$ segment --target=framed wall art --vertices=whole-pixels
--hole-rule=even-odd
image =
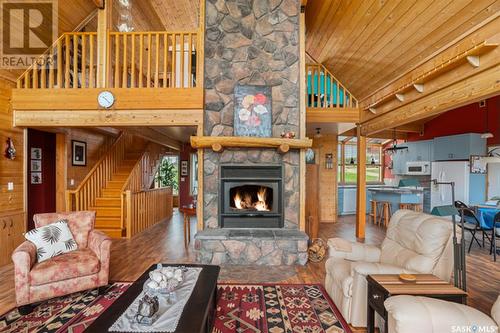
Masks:
[[[237,85],[234,92],[235,107],[234,114],[234,136],[265,137],[272,137],[272,91],[271,87],[265,86],[259,86]]]
[[[32,149],[31,147],[31,159],[34,160],[41,160],[42,158],[42,150],[41,148],[37,148],[33,147]]]
[[[188,176],[188,162],[187,160],[183,160],[182,162],[181,160],[181,176]]]
[[[75,166],[86,166],[87,163],[86,158],[87,147],[86,142],[79,141],[75,140],[72,140],[72,165]]]

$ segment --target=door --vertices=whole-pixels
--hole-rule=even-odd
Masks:
[[[56,212],[56,134],[32,129],[28,129],[27,162],[27,196],[28,230],[34,229],[33,215],[39,213]]]
[[[491,198],[496,196],[500,196],[500,163],[489,163],[488,166],[488,180],[487,199],[491,199]]]

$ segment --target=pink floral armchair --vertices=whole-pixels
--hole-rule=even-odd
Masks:
[[[34,223],[37,228],[65,218],[78,246],[77,250],[57,256],[48,260],[38,263],[36,259],[36,246],[27,240],[17,248],[12,255],[15,268],[15,288],[17,305],[21,306],[79,291],[100,287],[108,284],[111,239],[103,233],[94,229],[95,219],[95,212],[89,211],[82,211],[78,212],[38,214],[34,216]]]

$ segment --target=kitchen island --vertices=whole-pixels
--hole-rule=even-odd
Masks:
[[[369,188],[368,191],[371,191],[371,199],[379,202],[386,201],[391,203],[391,207],[393,213],[398,210],[400,204],[416,204],[423,205],[424,192],[423,188],[392,187],[381,187],[379,188]]]

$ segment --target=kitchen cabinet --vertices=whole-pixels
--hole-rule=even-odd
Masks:
[[[436,161],[459,160],[469,160],[470,155],[486,155],[486,139],[482,139],[480,134],[472,133],[450,136],[438,137],[434,139],[434,149],[433,160]]]
[[[24,241],[25,225],[25,220],[23,212],[14,212],[0,215],[0,266],[2,266],[12,262],[11,257],[13,250]]]

